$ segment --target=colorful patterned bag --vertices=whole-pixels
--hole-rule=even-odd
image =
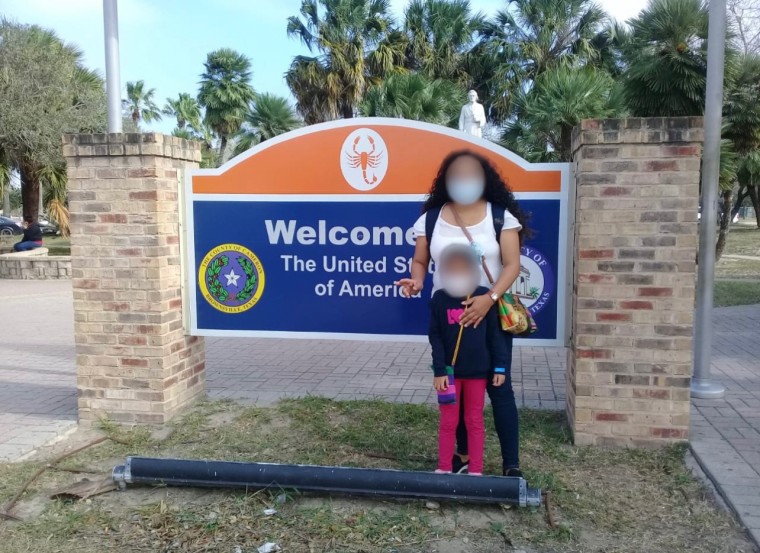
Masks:
[[[535,332],[537,328],[535,321],[527,308],[522,304],[517,296],[506,291],[499,299],[498,303],[499,317],[501,325],[503,331],[516,335],[522,335],[526,336]],[[459,216],[456,210],[452,206],[451,210],[457,223],[464,233],[471,245],[479,254],[482,266],[487,277],[492,286],[495,282],[487,266],[484,256]]]

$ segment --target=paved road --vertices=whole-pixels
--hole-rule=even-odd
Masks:
[[[317,395],[340,399],[382,398],[391,401],[434,402],[430,387],[427,349],[424,345],[381,342],[358,342],[233,339],[213,338],[207,341],[207,376],[209,396],[267,405],[285,397]],[[0,280],[0,320],[4,326],[0,338],[0,460],[16,459],[73,428],[76,418],[72,302],[70,281],[18,281]],[[756,540],[760,543],[760,305],[716,309],[713,374],[728,387],[723,400],[694,400],[692,408],[692,447],[703,468],[709,473],[727,502],[735,509]],[[565,350],[558,348],[524,348],[515,349],[513,372],[514,386],[521,406],[560,410],[564,405]]]

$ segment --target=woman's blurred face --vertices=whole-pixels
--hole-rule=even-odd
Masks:
[[[473,157],[468,155],[464,155],[457,158],[450,166],[446,174],[446,189],[451,199],[456,203],[463,205],[470,205],[476,202],[482,198],[485,187],[485,174],[479,161]]]

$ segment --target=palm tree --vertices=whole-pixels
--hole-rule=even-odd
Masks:
[[[480,13],[476,14],[472,12],[469,0],[412,0],[405,10],[404,29],[408,43],[407,50],[407,67],[412,70],[419,71],[432,78],[444,78],[459,81],[467,78],[462,65],[463,59],[468,49],[472,47],[475,32],[482,27],[485,17]]]
[[[704,0],[653,0],[646,9],[630,22],[632,29],[629,44],[624,47],[623,54],[628,67],[625,77],[626,98],[633,116],[649,117],[658,116],[680,116],[699,115],[703,113],[705,101],[707,28],[708,16]],[[727,47],[727,62],[729,52]]]
[[[530,91],[519,93],[514,100],[516,116],[507,126],[503,138],[504,145],[531,161],[569,161],[571,157],[571,141],[572,129],[583,119],[619,116],[625,111],[622,92],[610,75],[604,71],[592,67],[578,68],[561,66],[538,75]]]
[[[486,23],[481,31],[483,38],[477,51],[495,58],[491,65],[494,70],[488,84],[493,91],[492,105],[493,117],[500,121],[507,121],[511,115],[511,105],[513,97],[526,90],[539,75],[560,65],[579,66],[592,63],[600,57],[594,46],[594,41],[607,22],[607,16],[592,0],[511,0],[506,9],[500,11]]]
[[[378,46],[391,30],[392,21],[389,15],[389,0],[302,0],[300,12],[301,18],[295,16],[288,18],[287,31],[289,36],[299,38],[315,57],[296,57],[286,75],[286,80],[297,101],[297,108],[307,122],[317,122],[341,116],[345,118],[353,117],[367,86],[367,79],[369,71],[368,56]]]
[[[433,80],[419,73],[409,73],[389,76],[383,83],[369,89],[359,111],[365,116],[395,117],[429,122],[453,127],[457,122],[460,109],[466,98],[466,91],[462,86],[450,81],[441,79]]]
[[[67,197],[67,175],[65,165],[43,167],[37,174],[44,191],[43,200],[46,211],[51,220],[56,223],[62,236],[66,237],[70,235],[70,220]]]
[[[257,96],[246,118],[238,137],[234,152],[237,155],[264,141],[297,128],[300,124],[298,117],[286,98],[271,94],[265,93]]]
[[[138,125],[141,120],[147,123],[154,121],[160,121],[162,118],[160,110],[153,100],[155,89],[145,89],[145,84],[143,80],[138,80],[137,82],[127,82],[127,99],[123,100],[124,109],[130,114],[135,125]]]
[[[220,138],[219,155],[219,162],[224,163],[224,155],[229,137],[238,132],[242,125],[250,102],[254,99],[255,93],[250,81],[252,72],[250,60],[245,56],[231,49],[224,48],[208,54],[204,72],[201,77],[200,90],[197,101],[205,108],[204,122]]]
[[[745,199],[749,197],[755,209],[758,228],[760,228],[760,150],[760,91],[760,55],[748,55],[741,59],[736,79],[728,89],[724,107],[725,125],[723,136],[731,141],[737,156],[737,176],[739,189],[736,201],[730,212],[729,222],[738,211]]]
[[[187,124],[194,128],[200,127],[200,107],[196,99],[187,93],[180,93],[177,99],[167,98],[163,113],[168,116],[175,117],[177,122],[177,127],[184,130]]]

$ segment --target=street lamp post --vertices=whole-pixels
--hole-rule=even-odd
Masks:
[[[117,0],[103,0],[104,32],[106,71],[107,108],[108,133],[122,133],[122,116],[119,46]]]
[[[694,367],[690,394],[696,398],[722,398],[726,390],[720,383],[710,381],[712,338],[713,285],[714,280],[718,190],[722,117],[726,16],[726,0],[710,0],[709,9],[706,98],[704,121],[705,139],[704,144],[701,189],[701,207],[697,293],[694,341]]]

